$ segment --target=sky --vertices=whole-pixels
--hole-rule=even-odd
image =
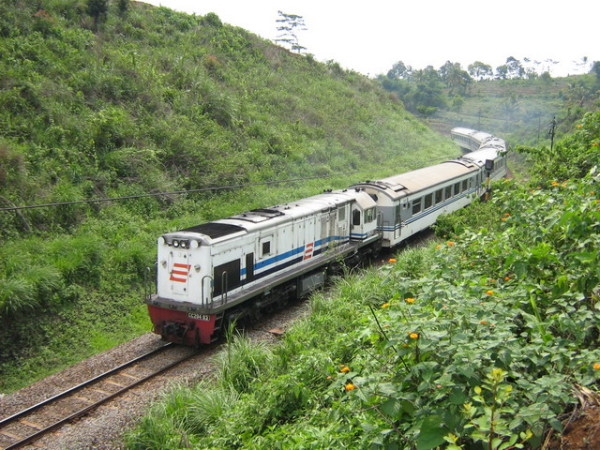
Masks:
[[[535,67],[538,74],[548,69],[554,77],[588,72],[593,61],[600,61],[598,12],[590,0],[575,0],[552,2],[545,0],[395,0],[372,0],[351,2],[335,0],[144,0],[145,3],[199,15],[215,12],[222,22],[243,28],[267,39],[274,40],[278,37],[278,11],[303,17],[307,30],[298,32],[298,43],[320,62],[332,60],[344,67],[370,76],[387,73],[398,60],[416,70],[432,65],[437,71],[446,61],[459,62],[465,71],[472,62],[480,61],[494,68],[505,63],[508,57],[514,57],[527,67],[526,59],[540,63]],[[588,61],[587,66],[583,62],[586,56]]]

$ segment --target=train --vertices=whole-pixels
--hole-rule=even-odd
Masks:
[[[227,324],[255,314],[281,307],[291,298],[300,298],[323,286],[331,275],[343,265],[355,264],[379,254],[384,249],[393,249],[410,237],[434,224],[439,216],[462,208],[484,195],[491,181],[507,176],[506,154],[508,149],[505,141],[486,132],[458,127],[451,130],[451,138],[463,151],[459,157],[427,167],[385,178],[360,182],[343,189],[333,190],[285,204],[257,209],[161,235],[158,239],[156,270],[156,292],[146,296],[145,301],[154,332],[166,341],[191,346],[199,346],[214,342]]]

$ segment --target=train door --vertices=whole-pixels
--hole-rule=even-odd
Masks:
[[[335,246],[335,210],[326,212],[321,215],[321,242],[326,243],[329,248]]]
[[[337,222],[337,209],[332,209],[334,210],[329,211],[328,216],[329,227],[330,245],[332,247],[338,245]]]
[[[361,209],[355,208],[352,212],[352,226],[356,234],[361,235],[362,233],[362,213]]]
[[[336,234],[345,242],[349,238],[348,215],[349,204],[346,204],[339,207],[337,213]]]
[[[395,240],[400,238],[402,233],[402,208],[406,209],[407,205],[405,199],[402,206],[399,202],[395,207],[394,216],[395,216],[394,223],[394,238]]]
[[[245,255],[245,262],[246,274],[245,281],[246,283],[251,282],[254,280],[254,253],[252,252]]]

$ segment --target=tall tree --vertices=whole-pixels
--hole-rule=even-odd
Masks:
[[[411,75],[413,71],[412,67],[405,65],[403,61],[399,61],[393,65],[392,69],[388,70],[387,77],[393,79],[410,79]]]
[[[99,23],[105,19],[108,9],[108,0],[87,0],[87,11],[90,16],[94,19],[94,28],[97,29]]]
[[[275,21],[278,23],[277,30],[280,33],[275,40],[276,43],[284,44],[286,46],[291,50],[300,53],[307,49],[299,44],[297,32],[307,30],[303,17],[295,14],[288,14],[281,11],[278,11],[279,18]]]
[[[511,56],[507,58],[506,62],[507,70],[507,75],[511,78],[523,78],[525,74],[525,70],[522,65],[520,61],[515,58]]]
[[[470,75],[478,80],[489,79],[493,78],[493,70],[491,66],[480,61],[476,61],[468,66],[468,71]]]
[[[600,82],[600,61],[595,61],[592,66],[592,68],[590,72],[591,74],[595,74],[597,82]]]
[[[473,81],[469,74],[461,67],[460,63],[454,63],[447,61],[439,70],[441,78],[448,88],[450,95],[465,95],[467,92],[469,87]]]
[[[119,13],[121,16],[125,16],[129,8],[130,0],[119,0],[118,3],[118,9]]]

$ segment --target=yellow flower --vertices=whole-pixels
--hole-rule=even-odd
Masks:
[[[417,340],[419,338],[419,334],[415,332],[413,332],[409,334],[409,338],[413,340]]]
[[[393,263],[392,264],[397,262],[398,261],[394,258],[390,258],[388,261],[389,263]]]
[[[480,323],[482,325],[488,325],[488,321],[484,320],[481,320]]]
[[[593,364],[593,369],[596,371],[600,370],[600,363],[597,362]]]
[[[490,296],[494,295],[494,291],[492,290],[487,290],[486,293],[486,295]]]
[[[448,241],[447,244],[450,248],[451,247],[455,245],[455,242],[451,241]]]
[[[356,387],[353,383],[352,383],[350,382],[345,385],[345,390],[347,391],[351,391],[357,388]]]
[[[381,308],[384,309],[389,308],[390,304],[391,303],[387,302],[383,304],[382,304]]]
[[[409,297],[405,299],[406,303],[412,304],[415,303],[415,298]]]
[[[350,368],[347,366],[343,366],[340,370],[341,373],[346,373],[350,372]]]

